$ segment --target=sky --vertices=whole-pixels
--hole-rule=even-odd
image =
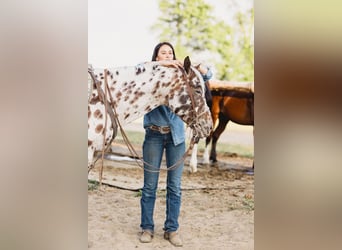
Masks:
[[[104,0],[88,0],[88,63],[93,65],[96,68],[103,68],[127,66],[133,66],[139,63],[151,60],[152,53],[155,46],[159,41],[156,33],[151,31],[151,27],[156,21],[161,14],[159,10],[157,0],[126,0],[122,1]],[[212,5],[217,16],[228,21],[231,14],[227,0],[211,0],[207,2]],[[253,0],[235,1],[241,3],[243,7],[253,4]]]

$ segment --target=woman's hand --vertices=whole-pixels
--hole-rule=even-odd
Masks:
[[[181,61],[177,60],[160,60],[162,61],[157,61],[159,62],[161,66],[172,67],[177,68],[181,68],[183,67],[183,63]]]
[[[208,68],[200,63],[198,66],[198,68],[199,72],[203,75],[207,74],[208,70]]]

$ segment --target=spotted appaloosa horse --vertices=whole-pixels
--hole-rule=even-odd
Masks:
[[[184,68],[177,68],[160,66],[157,62],[150,62],[134,67],[126,67],[107,69],[105,75],[103,70],[94,70],[93,75],[99,82],[102,90],[100,92],[105,93],[107,83],[108,89],[107,93],[108,97],[109,109],[115,112],[117,118],[122,127],[126,124],[131,122],[142,116],[160,105],[166,105],[186,123],[193,131],[195,138],[203,138],[209,135],[212,129],[212,124],[211,113],[205,102],[204,94],[205,90],[205,86],[202,78],[199,72],[196,68],[191,66],[190,60],[187,56],[184,61]],[[88,105],[88,170],[92,168],[95,162],[94,155],[95,151],[99,151],[111,144],[116,134],[110,115],[105,113],[105,104],[100,100],[99,91],[93,86]],[[106,124],[105,120],[107,114]]]
[[[207,137],[203,157],[203,163],[207,165],[210,161],[217,162],[216,153],[216,145],[219,138],[229,121],[235,122],[240,125],[254,125],[254,83],[233,83],[229,85],[221,84],[210,84],[211,94],[212,97],[210,105],[211,113],[214,126],[218,119],[218,124],[215,130]],[[189,164],[191,172],[197,172],[197,154],[198,144],[196,143],[193,148]],[[208,145],[209,145],[212,139],[210,158],[209,155]]]

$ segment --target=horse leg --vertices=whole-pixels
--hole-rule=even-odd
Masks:
[[[193,146],[192,152],[189,165],[190,165],[190,172],[193,173],[197,172],[197,156],[198,146],[198,142],[196,142]]]
[[[217,162],[216,145],[217,142],[220,136],[225,129],[226,126],[229,120],[228,118],[221,113],[220,112],[219,119],[219,123],[212,135],[212,144],[211,149],[210,160],[213,162]]]
[[[209,158],[209,149],[208,145],[209,145],[211,141],[211,137],[213,136],[209,135],[206,139],[205,150],[204,148],[203,158],[203,162],[204,164],[208,164],[210,163]]]
[[[209,152],[209,145],[212,139],[213,131],[211,131],[210,135],[206,138],[205,149],[204,148],[203,158],[203,162],[204,164],[208,164],[210,163]],[[211,112],[213,124],[213,129],[215,128],[217,120],[219,119],[219,114],[220,114],[219,110],[219,106],[216,104],[217,105],[212,105]]]

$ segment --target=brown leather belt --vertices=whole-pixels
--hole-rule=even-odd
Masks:
[[[166,134],[170,132],[171,131],[170,127],[166,126],[160,126],[152,125],[148,127],[151,129],[151,130],[160,132],[162,134]]]

